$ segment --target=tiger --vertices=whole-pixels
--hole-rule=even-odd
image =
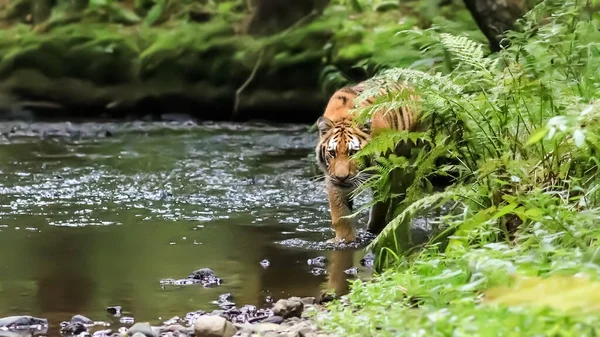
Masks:
[[[366,80],[352,86],[347,86],[337,90],[330,98],[323,114],[316,121],[319,137],[315,151],[317,164],[325,178],[325,187],[328,198],[331,220],[331,226],[335,234],[335,238],[329,241],[350,243],[356,241],[357,232],[354,219],[344,217],[350,215],[352,210],[352,201],[350,195],[368,175],[352,156],[366,145],[372,137],[387,129],[413,131],[422,130],[422,124],[419,120],[419,105],[415,108],[404,107],[389,111],[376,110],[369,120],[361,125],[357,124],[352,109],[368,107],[373,104],[377,96],[371,96],[356,106],[355,100],[366,88]],[[367,231],[377,235],[385,227],[387,213],[390,206],[390,201],[376,203],[370,208]],[[408,99],[417,103],[421,100],[420,96],[416,95],[411,87],[400,83],[382,84],[378,94],[399,93],[403,90],[409,90]],[[396,149],[396,154],[407,156],[415,144],[411,142],[403,142]],[[402,179],[399,172],[393,172],[391,178],[392,186],[398,186]]]

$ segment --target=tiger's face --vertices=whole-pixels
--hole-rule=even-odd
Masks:
[[[332,184],[343,189],[353,189],[359,186],[362,179],[361,169],[363,168],[352,156],[362,148],[370,138],[369,131],[369,125],[365,125],[361,127],[354,126],[348,119],[334,122],[325,117],[320,117],[317,123],[320,135],[319,142],[316,149],[316,155],[318,163],[321,169],[325,174],[327,180]]]

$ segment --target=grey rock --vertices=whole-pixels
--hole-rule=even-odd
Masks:
[[[13,328],[17,328],[33,326],[39,325],[44,326],[48,326],[48,320],[44,318],[38,318],[30,316],[12,316],[0,318],[0,327]]]
[[[133,334],[132,337],[145,337],[145,336],[144,334],[140,332],[137,332]]]
[[[105,329],[107,330],[103,330],[95,331],[92,336],[95,337],[106,337],[111,336],[112,332],[112,330],[110,329]]]
[[[76,323],[89,324],[89,325],[94,324],[94,321],[82,315],[76,315],[72,317],[71,320],[72,323]]]
[[[127,330],[127,335],[132,336],[134,336],[136,333],[141,334],[147,337],[157,337],[154,331],[150,325],[149,323],[145,322],[143,323],[137,323],[135,324]],[[136,337],[140,337],[142,336],[138,336]]]
[[[121,317],[119,321],[123,324],[134,324],[135,320],[133,317],[123,316],[125,317]]]
[[[64,335],[78,335],[84,332],[87,332],[87,328],[83,323],[77,322],[70,322],[61,328],[60,332]]]
[[[284,318],[295,317],[301,317],[302,312],[304,308],[304,304],[302,302],[299,298],[292,298],[288,299],[281,299],[274,305],[273,310],[273,315],[280,316]]]
[[[192,327],[185,327],[179,324],[175,324],[167,326],[163,326],[158,329],[158,335],[162,335],[165,334],[170,333],[174,336],[178,336],[182,334],[187,335],[192,335],[194,331]]]
[[[21,334],[13,331],[4,330],[0,330],[0,337],[25,337]]]
[[[344,273],[350,275],[354,275],[358,274],[358,269],[355,267],[351,267],[353,268],[350,268],[344,271]]]
[[[121,315],[121,306],[111,306],[106,308],[107,312],[111,314],[112,315],[117,316],[117,317]]]
[[[321,268],[325,267],[326,264],[328,260],[327,259],[325,256],[318,256],[307,261],[308,265],[317,267],[321,267]]]
[[[222,317],[214,316],[202,315],[195,321],[194,326],[195,337],[231,337],[235,335],[237,331],[233,324]]]
[[[284,319],[283,317],[279,316],[271,316],[262,321],[262,323],[266,323],[279,324],[283,323]]]
[[[300,300],[306,305],[314,305],[316,302],[316,298],[314,297],[304,297]]]
[[[311,272],[312,274],[317,276],[326,274],[327,273],[326,269],[317,267],[316,267],[311,270]]]

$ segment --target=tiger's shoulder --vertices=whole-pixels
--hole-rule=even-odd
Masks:
[[[355,100],[365,89],[364,81],[354,85],[352,85],[343,87],[334,92],[331,96],[325,109],[323,116],[332,121],[336,121],[348,119],[351,119],[352,116],[349,111],[356,108]]]

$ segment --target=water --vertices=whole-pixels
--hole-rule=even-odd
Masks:
[[[365,255],[362,250],[326,250],[322,243],[333,236],[329,228],[326,198],[321,181],[315,179],[316,172],[311,157],[316,139],[306,126],[290,125],[285,126],[220,124],[176,127],[168,124],[129,123],[125,124],[87,124],[70,126],[82,130],[71,137],[53,137],[69,126],[62,124],[37,124],[22,132],[0,137],[0,316],[29,315],[48,318],[51,326],[48,335],[58,335],[58,324],[76,314],[120,325],[104,308],[111,305],[123,306],[124,315],[155,324],[193,310],[215,310],[217,306],[211,303],[224,293],[232,293],[235,303],[263,306],[266,297],[317,296],[326,288],[334,288],[341,293],[347,292],[349,276],[342,271],[355,266],[364,277],[370,273],[357,262]],[[192,270],[209,267],[224,281],[219,287],[185,286],[160,287],[159,280],[167,278],[185,278]],[[314,276],[306,260],[321,255],[329,257],[328,275]],[[84,136],[102,129],[110,130],[112,136],[104,138]],[[10,124],[0,124],[0,131],[14,129]],[[265,258],[271,262],[267,269],[258,263]],[[34,130],[44,130],[42,140]]]

